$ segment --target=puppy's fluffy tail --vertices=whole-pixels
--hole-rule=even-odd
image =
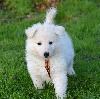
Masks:
[[[54,23],[54,19],[56,15],[57,11],[57,9],[53,7],[51,8],[47,11],[45,22],[46,23],[53,24]]]

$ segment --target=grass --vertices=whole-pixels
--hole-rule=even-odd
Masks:
[[[73,41],[76,55],[75,58],[75,62],[74,66],[77,76],[73,76],[69,77],[68,90],[68,99],[100,99],[100,7],[96,5],[100,4],[99,0],[73,0],[64,0],[64,1],[60,3],[58,8],[59,10],[56,19],[56,23],[64,26],[71,37]],[[25,59],[25,44],[26,36],[24,32],[26,28],[37,22],[42,22],[45,18],[44,12],[40,13],[35,13],[34,11],[34,15],[32,19],[25,19],[19,22],[16,21],[16,18],[11,21],[7,23],[0,22],[0,55],[1,53],[0,60],[0,99],[55,99],[55,95],[53,86],[49,85],[46,85],[46,88],[39,94],[37,90],[34,87],[30,78],[29,73],[28,75]]]

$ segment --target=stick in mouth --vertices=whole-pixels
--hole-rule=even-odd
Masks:
[[[50,64],[49,60],[45,60],[45,67],[47,71],[50,78],[51,78],[50,73]]]

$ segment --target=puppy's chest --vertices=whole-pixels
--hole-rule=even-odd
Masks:
[[[36,71],[38,71],[38,74],[45,75],[49,74],[47,73],[50,72],[50,63],[49,65],[48,61],[44,61],[46,60],[42,61],[35,62],[36,66],[35,67]]]

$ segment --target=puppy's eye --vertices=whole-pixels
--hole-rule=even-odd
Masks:
[[[41,45],[43,44],[40,42],[36,44]]]
[[[50,46],[53,42],[49,42]]]

